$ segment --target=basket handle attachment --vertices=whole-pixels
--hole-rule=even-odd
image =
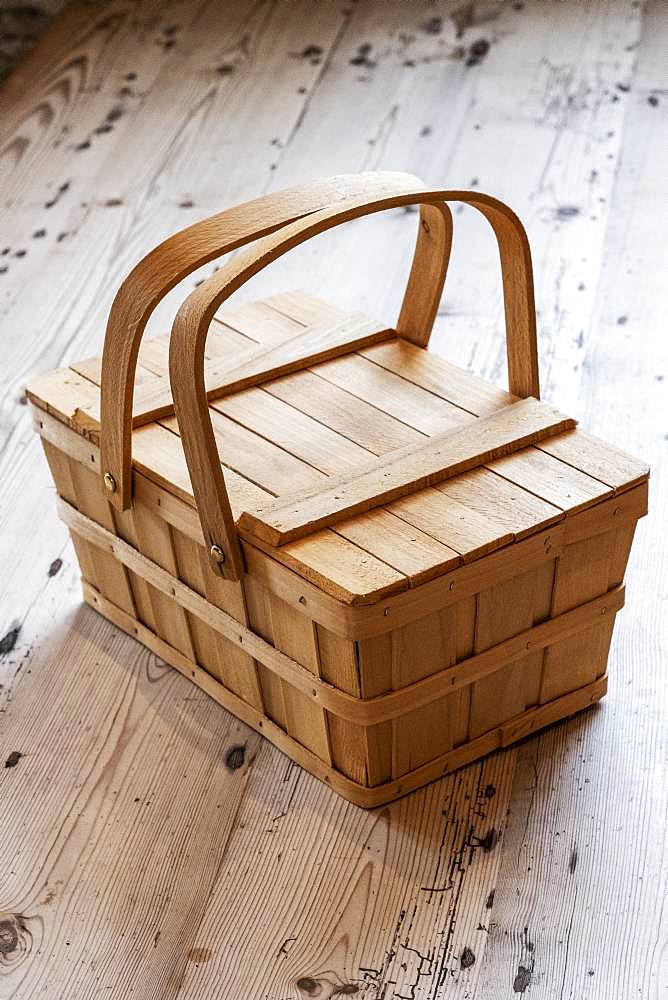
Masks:
[[[131,468],[132,408],[137,360],[142,337],[150,315],[166,294],[193,271],[216,258],[263,237],[296,220],[359,195],[379,197],[424,188],[422,181],[410,174],[388,171],[341,175],[314,181],[308,184],[267,195],[227,210],[192,225],[168,238],[139,262],[125,279],[114,298],[107,325],[102,362],[101,393],[101,461],[102,477],[109,501],[120,511],[130,506],[132,485]],[[424,307],[420,307],[419,296],[408,303],[407,322],[417,329],[425,326]],[[440,241],[450,247],[451,221],[441,215],[441,223],[434,217],[432,233],[440,232]],[[447,263],[447,254],[442,276],[436,272],[432,278],[431,298],[438,306]],[[426,238],[420,235],[418,241],[419,248]]]
[[[175,317],[170,343],[170,380],[176,414],[205,541],[209,550],[212,568],[223,577],[237,580],[244,567],[208,407],[204,376],[204,350],[207,333],[214,314],[226,299],[267,265],[306,240],[350,220],[388,209],[419,203],[421,209],[420,232],[425,237],[419,238],[397,327],[399,335],[426,347],[438,304],[432,293],[442,289],[450,242],[448,237],[444,262],[435,258],[431,227],[435,220],[451,219],[447,202],[462,202],[472,205],[486,217],[495,232],[500,254],[504,294],[509,385],[511,393],[520,397],[539,396],[539,386],[534,299],[530,249],[524,228],[515,214],[503,203],[476,191],[419,190],[398,195],[353,198],[291,223],[263,239],[215,273],[187,297]],[[428,277],[426,295],[422,281]]]

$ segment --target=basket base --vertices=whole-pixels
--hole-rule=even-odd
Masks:
[[[607,673],[587,685],[543,705],[529,710],[480,736],[440,756],[396,780],[370,787],[357,783],[326,764],[269,719],[247,704],[208,673],[141,623],[108,600],[84,578],[83,593],[85,602],[123,631],[135,638],[246,724],[265,737],[280,750],[347,800],[365,809],[374,808],[395,800],[497,749],[508,746],[541,729],[588,707],[602,698],[607,690]]]

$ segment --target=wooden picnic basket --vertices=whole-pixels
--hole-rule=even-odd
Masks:
[[[575,428],[575,421],[540,402],[531,261],[526,235],[516,216],[498,200],[475,192],[428,190],[412,175],[381,173],[337,177],[257,199],[190,227],[167,240],[140,262],[122,284],[111,309],[102,356],[35,379],[28,393],[82,572],[85,600],[346,798],[366,808],[384,803],[593,703],[606,692],[606,661],[636,521],[646,513],[648,468]],[[418,237],[406,292],[394,330],[301,293],[281,294],[216,315],[223,302],[251,276],[301,242],[350,219],[419,204]],[[496,388],[425,351],[444,283],[452,235],[451,201],[472,204],[492,224],[502,266],[510,393]],[[170,334],[140,343],[149,315],[162,297],[189,273],[216,257],[252,243],[187,295]]]

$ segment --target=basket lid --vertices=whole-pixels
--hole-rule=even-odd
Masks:
[[[494,450],[445,478],[427,479],[428,484],[350,515],[340,509],[332,520],[291,534],[258,530],[258,516],[265,527],[285,497],[320,495],[330,481],[348,481],[362,470],[421,452],[433,437],[478,426],[517,402],[515,397],[406,342],[363,317],[350,315],[302,293],[287,293],[230,310],[212,323],[207,344],[209,374],[220,368],[220,358],[253,358],[259,344],[266,351],[309,330],[316,339],[322,329],[358,329],[357,350],[245,388],[239,376],[227,395],[210,400],[210,411],[234,516],[245,548],[258,548],[342,602],[367,605],[450,572],[457,567],[546,530],[647,480],[647,466],[577,429],[569,429],[574,422],[548,421],[550,435],[499,458]],[[136,493],[158,487],[180,504],[179,526],[197,537],[198,525],[191,484],[170,402],[167,336],[145,341],[140,351],[134,414],[133,457]],[[91,443],[92,464],[99,439],[100,359],[96,357],[37,378],[27,390],[30,400]],[[601,507],[601,517],[613,514]]]

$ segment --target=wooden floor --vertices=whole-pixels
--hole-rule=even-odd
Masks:
[[[665,333],[668,205],[668,10],[664,0],[480,2],[222,2],[215,0],[112,1],[64,8],[2,90],[0,291],[2,368],[0,647],[0,963],[0,997],[277,1000],[355,995],[364,1000],[497,999],[524,993],[533,1000],[662,999],[668,990],[667,807],[668,338]],[[22,390],[30,374],[98,353],[113,292],[136,259],[169,233],[244,198],[316,175],[377,167],[414,170],[435,186],[476,187],[508,201],[526,222],[535,258],[543,397],[581,420],[584,427],[652,463],[649,517],[639,525],[610,661],[610,693],[601,706],[372,814],[347,804],[81,603],[78,572],[38,441],[31,430]],[[324,236],[280,262],[247,290],[251,297],[299,285],[348,307],[392,319],[411,249],[415,216],[394,212]],[[457,216],[453,263],[432,349],[500,384],[505,378],[498,265],[483,221],[467,211]],[[166,330],[182,287],[158,310],[153,332]]]

